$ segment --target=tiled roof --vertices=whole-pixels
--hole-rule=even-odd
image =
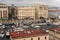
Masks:
[[[32,37],[44,35],[48,35],[49,33],[44,31],[40,29],[36,30],[30,30],[26,31],[28,30],[23,31],[13,32],[10,33],[10,36],[13,38],[21,38]]]
[[[60,34],[60,27],[57,27],[53,28],[49,29],[49,30],[57,33]]]
[[[54,27],[56,28],[51,28],[48,30],[54,31],[55,30],[60,31],[60,27]]]

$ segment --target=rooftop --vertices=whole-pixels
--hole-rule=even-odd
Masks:
[[[11,32],[10,34],[12,38],[21,38],[32,37],[44,35],[48,35],[49,33],[44,31],[40,29],[35,29],[37,30],[28,30],[15,32]]]
[[[6,5],[8,4],[0,3],[0,5]]]
[[[54,27],[56,28],[51,28],[48,30],[53,31],[57,31],[55,32],[60,33],[60,27]]]

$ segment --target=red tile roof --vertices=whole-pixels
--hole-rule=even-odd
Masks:
[[[40,30],[34,30],[22,31],[15,32],[11,32],[10,35],[12,38],[20,38],[31,37],[42,35],[48,34],[46,35],[50,34],[49,33],[39,29]]]
[[[60,27],[54,27],[56,28],[51,28],[48,30],[54,31],[55,30],[60,31]]]

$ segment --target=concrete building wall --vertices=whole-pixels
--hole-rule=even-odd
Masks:
[[[60,34],[56,33],[58,32],[51,31],[49,32],[50,36],[50,39],[55,40],[53,39],[58,40],[59,40],[60,36]]]
[[[18,12],[17,10],[17,15],[18,19],[22,19],[26,17],[35,18],[35,8],[33,7],[21,7],[17,8]]]
[[[35,19],[36,18],[40,18],[41,16],[45,18],[48,18],[48,6],[46,5],[38,5],[40,4],[33,6],[27,6],[21,7],[17,7],[17,15],[18,19],[22,18],[21,19],[25,17],[30,17]]]
[[[0,5],[0,18],[7,19],[8,17],[8,9],[7,5]]]
[[[41,5],[37,4],[36,6],[36,10],[38,11],[36,11],[38,15],[37,15],[39,19],[41,17],[48,18],[48,6],[46,5]]]
[[[49,35],[45,35],[43,36],[39,36],[33,37],[21,38],[14,39],[12,38],[11,40],[49,40]],[[45,38],[46,36],[46,39]],[[38,39],[38,38],[39,38],[40,39]]]

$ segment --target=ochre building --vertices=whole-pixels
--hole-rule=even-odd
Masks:
[[[25,6],[23,7],[18,7],[17,10],[17,15],[18,19],[23,19],[27,17],[34,18],[35,20],[35,7],[29,7]]]
[[[36,13],[35,17],[38,18],[42,17],[47,18],[48,18],[48,6],[47,5],[39,4],[41,5],[38,4],[34,7],[36,7],[35,13],[36,11],[35,15]]]
[[[8,6],[5,4],[0,3],[0,19],[8,19]]]
[[[17,9],[17,15],[18,19],[22,19],[28,17],[35,19],[42,17],[47,18],[48,18],[48,6],[46,5],[41,5],[43,4],[39,5],[41,4],[37,4],[33,6],[23,6],[15,8]]]

